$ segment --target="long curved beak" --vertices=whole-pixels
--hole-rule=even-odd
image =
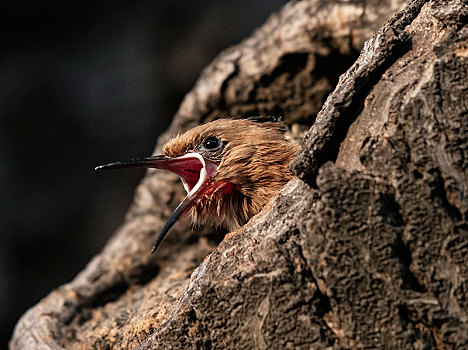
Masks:
[[[134,159],[126,161],[119,161],[95,167],[95,170],[115,169],[126,168],[155,168],[168,170],[180,176],[185,188],[188,193],[184,200],[176,208],[158,236],[150,254],[154,253],[170,229],[175,223],[194,203],[199,193],[203,191],[204,186],[208,181],[210,177],[216,170],[216,165],[207,161],[198,153],[188,153],[183,156],[174,158],[161,155],[138,159]]]
[[[137,159],[133,159],[125,161],[118,161],[94,167],[96,171],[101,170],[109,169],[132,168],[150,168],[154,167],[158,168],[158,164],[162,165],[167,161],[168,157],[163,155],[155,156],[145,158]]]

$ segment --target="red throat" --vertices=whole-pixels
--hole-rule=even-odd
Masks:
[[[206,196],[210,196],[214,193],[217,192],[221,194],[223,196],[227,196],[231,194],[233,192],[234,186],[233,184],[227,181],[222,180],[217,182],[216,182],[209,185],[203,190],[199,197],[200,198],[202,198]]]

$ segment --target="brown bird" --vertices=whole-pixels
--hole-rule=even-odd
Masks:
[[[289,164],[299,151],[300,147],[286,140],[283,123],[269,118],[265,123],[260,119],[246,119],[242,120],[220,119],[194,128],[173,138],[165,144],[161,155],[121,162],[116,162],[96,167],[96,170],[115,168],[155,168],[167,170],[179,175],[188,194],[175,210],[159,235],[151,251],[155,251],[168,231],[182,214],[189,213],[194,223],[199,224],[222,225],[232,231],[243,225],[253,216],[259,212],[272,196],[276,194],[293,176],[289,168]]]

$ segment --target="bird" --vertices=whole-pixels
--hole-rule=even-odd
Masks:
[[[176,208],[158,236],[151,250],[151,254],[155,252],[170,229],[182,214],[190,214],[193,224],[200,225],[225,226],[230,232],[242,226],[252,217],[261,211],[265,204],[294,176],[288,166],[299,152],[299,146],[287,137],[285,125],[277,117],[253,117],[244,119],[218,119],[195,127],[170,139],[163,147],[160,155],[111,163],[98,166],[94,170],[125,168],[156,168],[170,171],[178,175],[187,193],[186,197]]]

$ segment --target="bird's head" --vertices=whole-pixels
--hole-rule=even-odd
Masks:
[[[223,225],[232,230],[246,223],[253,215],[257,214],[270,198],[280,190],[292,177],[288,165],[298,152],[298,146],[286,140],[282,124],[278,122],[268,122],[260,123],[250,120],[220,119],[194,128],[173,138],[165,144],[161,155],[121,162],[112,163],[97,167],[96,170],[104,169],[137,167],[142,168],[157,168],[171,171],[179,176],[187,192],[187,196],[175,210],[158,237],[152,251],[153,253],[165,235],[180,216],[185,213],[189,213],[196,224],[204,224]]]

